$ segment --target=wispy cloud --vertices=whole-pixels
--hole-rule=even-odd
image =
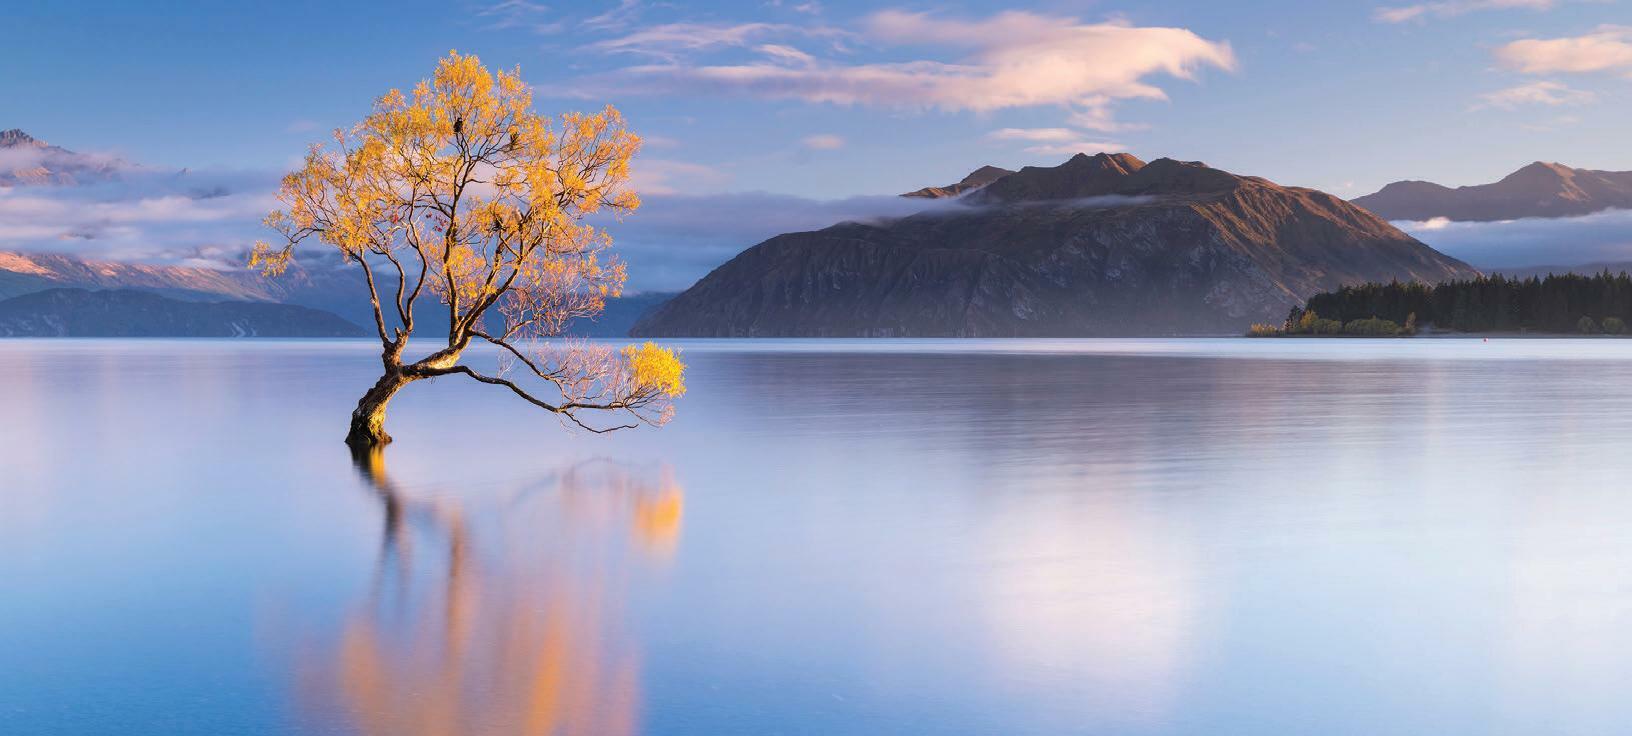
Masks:
[[[1067,141],[1077,138],[1078,132],[1065,128],[1003,128],[991,132],[987,136],[992,139],[1010,141],[1016,140],[1023,141],[1056,142]]]
[[[1580,73],[1614,71],[1632,73],[1632,26],[1602,25],[1590,33],[1579,36],[1547,39],[1523,39],[1508,43],[1495,50],[1496,59],[1504,66],[1526,73],[1536,74],[1557,73]]]
[[[1556,106],[1587,104],[1596,101],[1596,94],[1590,91],[1573,89],[1564,84],[1553,81],[1539,81],[1485,93],[1479,96],[1480,101],[1473,109],[1495,108],[1510,109],[1531,105]]]
[[[818,15],[822,13],[824,9],[822,4],[813,0],[805,2],[784,2],[784,0],[767,0],[766,5],[770,7],[781,8],[786,8],[795,12],[810,15]]]
[[[1105,95],[1092,95],[1077,102],[1073,111],[1066,122],[1080,128],[1106,133],[1141,130],[1148,128],[1146,124],[1128,123],[1115,120],[1112,109],[1112,99]]]
[[[731,180],[728,174],[710,166],[691,162],[661,159],[642,159],[635,160],[631,166],[631,189],[643,195],[670,195],[682,193],[694,194],[700,191],[716,189]]]
[[[1066,128],[1004,128],[993,131],[986,136],[990,139],[1001,141],[1019,141],[1033,144],[1022,149],[1029,153],[1053,155],[1073,155],[1077,153],[1086,153],[1115,152],[1125,150],[1125,146],[1117,142],[1088,139],[1081,132]]]
[[[489,29],[496,30],[518,28],[523,28],[546,34],[559,32],[564,29],[560,22],[546,22],[550,11],[548,6],[527,0],[502,0],[477,10],[476,17],[487,20]]]
[[[812,55],[790,46],[775,44],[765,44],[757,47],[758,51],[769,59],[801,66],[813,66],[817,60]]]
[[[675,62],[691,53],[721,48],[741,48],[750,46],[758,39],[793,36],[833,37],[845,34],[832,29],[784,24],[754,22],[733,24],[676,23],[651,26],[623,35],[589,44],[586,48],[599,52],[637,54]],[[789,46],[763,45],[760,50],[773,56],[809,58],[807,54]]]
[[[1137,27],[1124,22],[1084,23],[1074,19],[1012,10],[980,20],[950,19],[923,13],[884,11],[868,17],[856,33],[871,43],[916,48],[928,46],[947,50],[949,57],[885,63],[851,63],[843,58],[817,58],[804,51],[794,54],[759,47],[766,57],[729,63],[701,64],[682,61],[684,53],[726,47],[748,47],[773,34],[841,35],[849,32],[822,27],[791,28],[775,24],[700,25],[694,24],[655,26],[593,45],[603,52],[639,52],[666,62],[631,67],[580,80],[580,93],[743,94],[764,98],[897,109],[982,112],[1036,106],[1058,106],[1076,110],[1081,118],[1072,124],[1101,131],[1121,128],[1109,117],[1109,105],[1120,99],[1166,99],[1166,93],[1149,79],[1158,75],[1191,80],[1204,68],[1235,70],[1237,62],[1229,43],[1208,40],[1184,28]]]
[[[1479,11],[1511,9],[1549,10],[1559,4],[1560,0],[1445,0],[1440,1],[1401,6],[1380,7],[1375,9],[1374,18],[1379,21],[1389,23],[1420,22],[1435,18],[1449,18]]]
[[[832,134],[818,134],[804,137],[801,142],[805,148],[815,150],[835,150],[843,148],[846,144],[845,138]]]
[[[596,30],[615,30],[625,28],[637,20],[644,10],[644,6],[640,0],[619,0],[618,4],[604,12],[586,19],[582,23],[585,27]]]

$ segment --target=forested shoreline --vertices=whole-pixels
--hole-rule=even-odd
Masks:
[[[1283,324],[1253,324],[1249,336],[1314,335],[1384,336],[1417,334],[1419,325],[1441,331],[1474,333],[1501,332],[1552,334],[1623,334],[1632,318],[1632,275],[1605,271],[1592,275],[1569,274],[1516,278],[1496,274],[1432,285],[1416,282],[1367,283],[1313,295],[1304,306],[1293,308]]]

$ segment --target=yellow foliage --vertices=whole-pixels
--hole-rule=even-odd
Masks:
[[[671,397],[678,397],[685,394],[684,375],[685,365],[680,360],[673,349],[661,347],[649,341],[639,346],[630,345],[623,348],[622,354],[629,371],[631,382],[638,388],[652,391]]]
[[[553,119],[533,111],[530,89],[515,71],[490,73],[476,57],[452,52],[438,63],[435,73],[406,93],[394,89],[379,98],[371,114],[349,130],[335,132],[333,145],[311,147],[302,168],[285,177],[279,193],[285,209],[271,214],[266,224],[286,236],[282,248],[259,244],[250,262],[272,276],[287,267],[294,246],[310,237],[327,244],[370,271],[381,269],[379,289],[397,285],[395,301],[410,314],[420,286],[451,307],[456,320],[449,341],[459,340],[458,329],[473,327],[495,305],[504,316],[503,335],[525,338],[555,334],[571,319],[598,315],[606,297],[620,294],[627,274],[621,261],[607,253],[612,239],[586,218],[604,211],[618,217],[637,208],[640,200],[628,187],[630,161],[641,143],[612,106],[592,114],[568,113]]]
[[[450,51],[431,75],[408,91],[393,89],[377,99],[371,113],[352,128],[334,131],[332,144],[311,146],[301,167],[283,178],[278,196],[284,208],[267,216],[266,225],[283,236],[281,245],[257,243],[249,263],[270,276],[289,268],[295,247],[309,241],[332,247],[363,269],[387,368],[414,379],[451,373],[473,338],[494,343],[521,357],[518,346],[560,334],[572,320],[600,315],[608,298],[620,296],[627,277],[626,265],[611,252],[612,238],[598,223],[630,213],[641,203],[629,184],[631,162],[641,143],[615,108],[548,116],[533,111],[531,89],[516,70],[491,72],[475,57]],[[464,371],[486,382],[507,385],[532,402],[582,424],[573,412],[596,410],[626,412],[648,423],[661,423],[673,408],[668,401],[684,392],[683,365],[672,351],[649,344],[619,352],[609,348],[543,355],[520,363],[561,395],[559,401],[538,399],[511,383]],[[400,362],[422,296],[442,303],[449,322],[447,347],[409,366]]]

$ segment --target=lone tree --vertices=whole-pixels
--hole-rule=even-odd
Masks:
[[[683,365],[672,351],[650,343],[618,349],[590,344],[551,345],[543,340],[560,334],[571,320],[600,314],[608,297],[619,296],[626,277],[624,265],[608,253],[611,237],[588,218],[597,213],[621,217],[640,203],[628,186],[629,163],[640,143],[611,106],[596,114],[569,113],[554,119],[533,112],[530,92],[517,72],[490,74],[477,58],[453,52],[407,96],[395,89],[378,100],[372,113],[349,131],[336,130],[331,145],[313,145],[302,168],[284,177],[278,198],[286,208],[269,214],[265,223],[282,236],[280,244],[257,243],[250,262],[271,277],[284,272],[301,244],[315,241],[338,250],[347,262],[360,265],[382,347],[383,376],[358,400],[346,440],[355,449],[374,448],[390,441],[383,427],[387,403],[404,386],[422,379],[458,374],[505,390],[590,432],[663,424],[672,413],[672,399],[684,393]],[[418,359],[404,359],[420,308],[438,309],[447,319],[446,342]],[[498,369],[489,375],[459,362],[474,342],[496,345]]]

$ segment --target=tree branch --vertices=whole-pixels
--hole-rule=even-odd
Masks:
[[[573,412],[577,409],[595,409],[600,410],[623,409],[628,410],[632,408],[619,402],[598,405],[570,402],[558,406],[537,398],[515,383],[506,379],[484,375],[467,366],[455,365],[447,368],[423,369],[415,372],[428,377],[456,374],[463,374],[483,383],[505,387],[524,400],[559,416],[563,416],[581,428],[594,433],[606,433],[617,430],[638,428],[639,424],[626,424],[603,428],[592,427],[582,422]]]

